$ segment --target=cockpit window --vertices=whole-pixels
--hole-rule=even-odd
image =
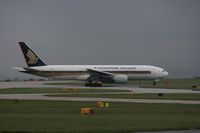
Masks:
[[[165,72],[165,70],[162,70],[162,72]]]

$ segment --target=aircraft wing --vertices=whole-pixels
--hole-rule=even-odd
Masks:
[[[102,71],[91,69],[87,69],[87,70],[90,74],[92,78],[93,76],[100,77],[108,77],[106,78],[111,77],[109,78],[113,77],[113,74],[111,73],[107,73],[109,72]]]
[[[118,75],[104,71],[102,71],[91,69],[87,69],[87,70],[90,75],[87,79],[87,81],[90,83],[86,83],[86,87],[87,85],[89,86],[90,84],[95,86],[99,86],[100,84],[100,86],[102,85],[97,82],[99,81],[103,83],[123,83],[127,82],[127,75],[122,75],[118,74]],[[95,83],[92,83],[93,82]]]

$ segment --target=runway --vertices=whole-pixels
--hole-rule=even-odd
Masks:
[[[200,101],[196,100],[168,100],[148,99],[131,99],[111,98],[95,98],[75,97],[60,97],[44,96],[53,93],[46,93],[44,94],[0,94],[0,99],[6,99],[17,100],[15,99],[22,100],[42,100],[69,101],[98,101],[117,102],[137,103],[161,103],[180,104],[200,104]],[[129,90],[133,92],[134,93],[200,93],[200,91],[196,91],[185,89],[175,89],[149,88],[140,88],[136,86],[132,85],[121,85],[119,86],[110,86],[99,88],[94,88],[97,89],[114,89],[123,90]],[[60,88],[75,88],[82,89],[89,88],[81,85],[44,85],[44,83],[50,83],[48,82],[41,82],[35,81],[33,82],[0,82],[0,87],[1,89],[8,88],[14,88],[12,89],[23,87],[44,87],[49,88],[47,87]]]

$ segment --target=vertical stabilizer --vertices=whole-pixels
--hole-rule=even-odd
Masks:
[[[19,44],[20,46],[25,59],[28,66],[29,67],[43,66],[47,65],[31,50],[25,43],[26,42],[19,42]]]

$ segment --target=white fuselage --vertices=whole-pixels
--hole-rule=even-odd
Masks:
[[[85,81],[90,75],[87,70],[88,69],[111,73],[115,75],[119,75],[119,74],[123,75],[127,75],[128,79],[128,80],[135,79],[159,79],[168,76],[168,72],[167,72],[163,69],[158,67],[146,65],[49,65],[45,66],[31,67],[28,68],[33,69],[38,71],[27,71],[27,69],[22,70],[21,72],[29,73],[35,75],[53,79],[56,80],[78,80]]]

